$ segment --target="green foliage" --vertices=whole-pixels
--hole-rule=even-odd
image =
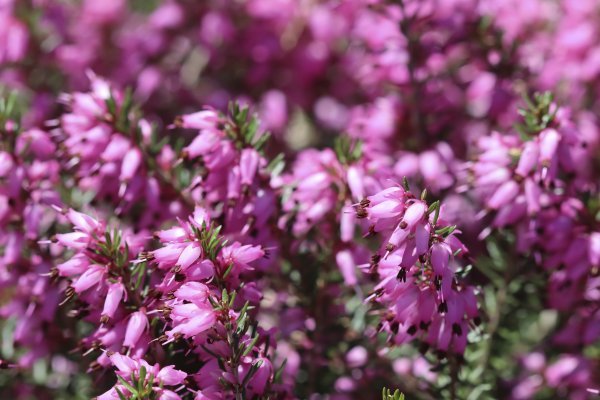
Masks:
[[[8,94],[4,94],[0,91],[0,128],[4,130],[4,125],[8,120],[12,120],[17,123],[20,119],[21,113],[21,109],[19,104],[19,100],[16,92],[9,92]]]
[[[273,176],[277,176],[281,174],[285,167],[285,155],[282,153],[280,153],[270,161],[267,167],[267,169],[271,174]]]
[[[220,368],[224,371],[229,371],[235,376],[237,376],[238,367],[241,363],[243,358],[253,351],[261,336],[256,332],[256,324],[248,313],[252,308],[247,300],[239,311],[236,319],[228,319],[225,323],[228,344],[231,350],[231,356],[226,359],[214,353],[207,348],[203,346],[204,350],[211,354],[216,358]],[[229,311],[233,309],[237,293],[235,290],[230,292],[224,288],[219,301],[209,296],[209,300],[216,311],[224,315],[229,315]],[[245,389],[251,379],[258,371],[262,363],[261,359],[252,364],[247,374],[241,383],[237,384],[224,381],[220,381],[224,387],[229,388],[236,393],[236,398],[245,398]],[[245,340],[248,336],[249,331],[250,341]]]
[[[469,333],[469,343],[457,379],[455,398],[471,400],[484,400],[502,398],[505,382],[513,378],[519,372],[514,360],[521,355],[534,351],[548,340],[557,323],[557,313],[552,310],[545,310],[544,301],[538,294],[544,292],[544,286],[547,279],[533,262],[515,253],[516,242],[515,236],[503,231],[486,239],[487,256],[479,255],[473,271],[486,277],[487,282],[482,289],[481,302],[481,313],[485,324]],[[449,379],[445,373],[439,375],[438,382],[440,393],[444,393],[443,398],[451,398],[445,394],[445,388],[449,387]],[[537,398],[557,398],[539,393]],[[559,349],[553,349],[549,354]]]
[[[146,367],[142,366],[137,376],[132,372],[129,380],[127,380],[121,376],[117,375],[118,383],[125,387],[127,391],[123,391],[116,387],[115,388],[120,400],[153,400],[158,397],[154,389],[154,378],[153,374],[147,375]]]
[[[455,225],[450,225],[452,226],[447,226],[443,228],[436,230],[435,233],[444,237],[446,237],[450,235],[456,230],[457,226]]]
[[[352,163],[357,162],[362,156],[362,141],[353,139],[346,135],[340,135],[335,139],[334,144],[334,150],[339,161],[343,164],[348,165]]]
[[[105,100],[108,111],[108,115],[104,116],[107,122],[113,123],[116,129],[120,132],[127,134],[131,133],[139,138],[141,134],[138,124],[139,118],[135,115],[138,108],[133,101],[133,91],[129,86],[125,91],[122,102],[119,106],[111,91],[109,98]]]
[[[160,0],[131,0],[129,3],[130,7],[133,11],[148,14],[157,9],[160,4]]]
[[[435,227],[439,218],[440,208],[440,202],[441,201],[437,200],[429,206],[427,213],[429,216],[429,214],[434,213],[434,217],[432,223],[434,227]]]
[[[402,180],[402,185],[403,187],[406,191],[410,191],[410,186],[408,180],[406,176],[404,176]]]
[[[17,135],[20,130],[20,122],[23,106],[16,92],[11,91],[7,93],[0,86],[0,149],[4,149],[10,151],[14,150]],[[12,126],[7,126],[8,121],[12,123]]]
[[[201,244],[204,253],[210,260],[215,261],[221,249],[227,244],[227,240],[221,237],[220,233],[222,226],[212,223],[209,225],[203,224],[202,229],[199,229],[195,227],[192,228],[196,237],[197,237]],[[227,274],[229,273],[230,269],[228,269]]]
[[[526,106],[527,107],[519,109],[519,113],[523,118],[523,123],[517,124],[515,127],[525,141],[531,136],[537,134],[550,126],[553,121],[556,114],[557,108],[552,106],[553,100],[553,96],[551,92],[544,92],[542,93],[535,93],[531,99],[527,96],[523,96]]]
[[[115,228],[110,231],[106,231],[104,235],[104,241],[98,240],[98,248],[97,253],[110,260],[112,260],[117,267],[122,268],[128,264],[129,258],[129,249],[127,243],[122,244],[122,239],[121,232]]]
[[[384,387],[382,391],[382,400],[405,400],[405,398],[404,394],[399,391],[401,390],[396,389],[392,394],[391,390]]]
[[[248,106],[242,106],[237,102],[230,102],[228,110],[228,115],[225,130],[228,136],[234,143],[238,149],[247,148],[253,148],[261,152],[270,137],[270,132],[259,132],[258,129],[260,122],[256,114],[250,114],[250,110]]]
[[[146,289],[147,278],[149,275],[148,265],[147,261],[138,262],[134,263],[130,262],[130,252],[128,244],[123,240],[121,231],[116,228],[105,231],[103,241],[96,237],[97,243],[97,248],[93,250],[96,254],[112,264],[114,268],[110,269],[113,278],[125,277],[124,281],[131,292],[139,292]]]

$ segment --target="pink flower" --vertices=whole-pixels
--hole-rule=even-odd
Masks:
[[[199,282],[187,282],[177,289],[174,294],[177,298],[181,300],[186,300],[198,305],[205,304],[207,300],[209,293],[209,288],[205,285]]]
[[[180,267],[184,270],[194,263],[200,256],[202,252],[201,246],[197,242],[193,242],[186,246],[178,257],[176,265]]]
[[[216,129],[216,126],[219,121],[219,116],[217,112],[213,110],[204,110],[194,113],[180,116],[176,119],[175,126],[191,129],[206,130],[212,130]]]
[[[241,185],[251,185],[257,172],[258,166],[260,159],[260,155],[253,149],[245,149],[241,151],[240,165]]]
[[[172,341],[178,333],[179,334],[186,338],[191,338],[213,327],[216,321],[216,317],[211,307],[204,307],[202,308],[196,308],[189,317],[174,325],[173,329],[166,331],[166,334]]]
[[[117,282],[109,285],[105,300],[104,305],[102,312],[102,318],[113,318],[115,313],[118,308],[125,293],[125,289],[122,283]]]
[[[149,328],[149,324],[145,309],[142,308],[138,311],[131,314],[128,321],[127,326],[125,333],[125,337],[123,342],[123,346],[130,347],[135,347],[144,332]]]
[[[129,150],[125,155],[121,166],[121,170],[120,174],[119,179],[124,182],[128,182],[134,177],[142,163],[142,156],[141,152],[138,148],[134,147]]]
[[[187,375],[185,372],[177,370],[171,365],[169,366],[163,367],[160,371],[156,376],[157,379],[165,385],[169,386],[173,386],[177,385],[182,384]]]
[[[81,293],[90,288],[98,284],[103,278],[106,272],[105,267],[100,265],[91,265],[72,285],[72,286],[76,293]]]

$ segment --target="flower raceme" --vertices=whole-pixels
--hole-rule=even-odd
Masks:
[[[96,329],[80,345],[88,353],[101,350],[93,368],[116,366],[119,383],[98,399],[120,398],[119,393],[127,395],[146,390],[155,392],[160,399],[180,399],[179,389],[169,390],[163,386],[178,386],[187,375],[170,367],[150,366],[144,359],[149,351],[158,346],[168,349],[172,346],[182,347],[206,362],[217,361],[217,369],[208,375],[200,371],[191,377],[198,389],[197,399],[212,398],[207,394],[216,386],[222,391],[240,392],[242,388],[253,395],[289,391],[286,387],[275,383],[275,370],[270,359],[268,340],[271,333],[256,327],[250,309],[258,307],[260,299],[255,282],[245,283],[241,278],[254,271],[253,264],[265,255],[261,247],[236,243],[227,244],[204,209],[197,207],[192,215],[175,227],[156,232],[155,236],[164,246],[150,252],[143,250],[135,236],[107,232],[105,223],[80,212],[59,210],[74,227],[74,232],[57,235],[55,242],[76,252],[71,259],[57,266],[55,276],[67,278],[71,283],[65,290],[68,301],[76,297],[78,304],[85,304],[85,316]],[[137,291],[143,287],[149,276],[154,284],[152,289],[141,294]],[[248,330],[253,325],[253,334]]]
[[[89,73],[92,89],[88,92],[77,92],[62,95],[61,100],[66,106],[68,111],[49,125],[57,125],[51,132],[57,142],[66,168],[72,168],[78,187],[94,192],[97,199],[103,199],[115,205],[117,213],[123,215],[135,206],[139,209],[139,200],[144,199],[144,207],[136,212],[141,213],[133,225],[139,228],[144,228],[154,223],[154,220],[173,216],[171,211],[180,209],[186,203],[181,198],[173,197],[172,183],[167,177],[171,175],[170,162],[174,157],[173,149],[167,144],[156,149],[155,136],[150,122],[140,117],[134,110],[131,93],[119,90],[105,80]],[[149,162],[149,155],[154,158]]]
[[[272,167],[263,154],[263,147],[270,134],[259,129],[259,121],[256,116],[250,116],[248,107],[242,107],[232,104],[226,114],[209,108],[195,113],[178,116],[170,127],[197,131],[196,135],[189,144],[181,149],[179,162],[195,172],[188,189],[190,196],[196,203],[204,206],[211,218],[218,218],[222,220],[222,233],[248,240],[253,244],[274,242],[266,225],[276,210],[276,200],[270,185]],[[261,266],[268,262],[260,262]]]
[[[72,395],[73,388],[102,388],[120,376],[107,398],[186,399],[371,398],[373,382],[396,383],[420,396],[462,398],[477,392],[483,397],[523,399],[538,396],[585,399],[598,392],[597,344],[600,337],[598,279],[600,264],[598,122],[600,77],[599,4],[597,0],[516,0],[288,1],[259,0],[239,1],[1,1],[0,13],[0,368],[11,367],[0,379],[5,397],[58,398]],[[434,366],[423,358],[397,358],[396,349],[381,348],[381,336],[396,345],[416,339],[442,352],[462,352],[471,323],[478,320],[472,281],[486,291],[481,313],[490,317],[457,374],[452,356]],[[441,208],[388,183],[403,176],[441,201]],[[521,121],[514,109],[524,91],[554,90],[556,103],[546,93],[528,102]],[[372,305],[380,314],[382,335],[377,335],[362,294],[374,288]],[[536,367],[523,376],[513,354],[531,351]],[[248,107],[226,107],[236,97],[260,111],[260,119],[249,117]],[[369,263],[373,239],[357,237],[359,230],[382,241]],[[479,217],[461,223],[461,232],[448,225],[480,210]],[[4,101],[4,88],[15,91],[17,101]],[[479,260],[467,282],[470,255]],[[265,128],[275,133],[267,146]],[[361,151],[345,145],[359,140]],[[107,80],[86,72],[93,68]],[[525,331],[537,334],[520,341]]]
[[[552,308],[575,311],[579,305],[581,314],[589,314],[588,306],[595,302],[589,299],[589,288],[593,286],[594,271],[599,265],[597,240],[599,228],[591,222],[589,212],[594,208],[584,199],[598,190],[598,183],[589,177],[594,171],[594,152],[597,147],[597,138],[592,137],[573,122],[569,111],[550,103],[548,112],[551,118],[543,129],[530,131],[523,135],[494,133],[479,140],[476,159],[467,163],[468,179],[473,187],[472,192],[486,208],[479,216],[491,215],[492,223],[482,231],[480,237],[485,237],[499,228],[512,228],[516,235],[516,249],[522,254],[531,255],[535,263],[551,274],[547,286],[549,292],[548,303]],[[600,333],[592,333],[592,337],[599,338]]]
[[[467,250],[456,236],[460,232],[453,226],[448,226],[443,219],[443,208],[436,202],[430,206],[422,199],[417,198],[408,190],[400,186],[393,186],[367,197],[355,206],[357,217],[369,221],[369,234],[378,234],[383,238],[381,247],[373,257],[370,265],[362,266],[372,273],[376,273],[380,278],[371,299],[383,305],[380,327],[391,335],[390,339],[399,344],[418,338],[424,343],[442,352],[463,353],[467,342],[466,338],[470,324],[478,319],[477,303],[474,288],[462,282],[457,274],[460,268],[456,258],[467,258]]]
[[[175,369],[173,365],[166,366],[161,368],[158,364],[151,365],[142,359],[139,360],[133,359],[125,355],[111,352],[109,356],[110,361],[117,369],[116,373],[119,378],[119,383],[103,394],[97,397],[96,400],[118,400],[123,397],[129,398],[135,394],[139,398],[146,398],[143,396],[157,396],[156,398],[160,400],[179,400],[182,398],[175,392],[164,387],[167,386],[171,387],[183,384],[187,375],[185,372]]]
[[[533,217],[543,210],[560,203],[564,198],[571,196],[575,197],[582,192],[597,190],[589,178],[593,161],[593,147],[570,119],[569,111],[559,108],[554,111],[552,125],[532,134],[526,140],[514,134],[505,135],[495,132],[478,140],[476,160],[466,164],[467,174],[466,178],[474,188],[474,192],[490,211],[494,211],[493,227],[502,227],[514,224],[527,216]]]

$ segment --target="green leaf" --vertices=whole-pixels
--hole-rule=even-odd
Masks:
[[[118,395],[120,400],[128,400],[120,390],[119,388],[115,387],[115,389]]]
[[[435,231],[436,233],[437,234],[446,237],[453,233],[456,230],[457,226],[455,225],[450,225],[452,226],[448,226]]]
[[[270,161],[267,167],[267,170],[274,176],[278,176],[283,170],[285,166],[285,157],[283,153],[280,153]]]
[[[250,380],[255,374],[263,363],[263,362],[264,361],[260,360],[259,361],[253,364],[252,365],[249,370],[242,383],[242,386],[246,387],[249,381],[250,383]]]
[[[112,116],[115,116],[117,107],[116,106],[116,102],[113,96],[112,90],[111,92],[110,90],[109,97],[109,98],[105,100],[105,103],[109,112]]]
[[[147,373],[145,366],[140,367],[139,376],[137,384],[138,392],[141,393],[144,391],[145,380],[146,376],[146,371]]]
[[[340,163],[347,165],[357,161],[361,158],[362,154],[362,142],[359,140],[351,138],[345,135],[341,135],[336,138],[334,142],[334,151]]]
[[[146,387],[143,394],[145,396],[149,396],[153,393],[154,389],[153,390],[154,380],[155,378],[153,374],[150,374],[149,377]]]
[[[246,301],[244,305],[240,311],[237,320],[237,324],[240,325],[240,321],[245,318],[249,305],[249,301]]]
[[[388,389],[384,387],[382,391],[382,399],[385,400],[403,400],[405,399],[404,394],[399,391],[401,390],[396,389],[393,393]]]
[[[266,143],[270,138],[271,134],[268,132],[264,132],[257,140],[252,143],[253,147],[258,151],[262,150],[262,149]]]
[[[230,294],[230,297],[229,303],[228,305],[230,309],[232,307],[237,295],[237,293],[238,292],[234,291]]]
[[[362,153],[363,143],[361,140],[357,140],[354,145],[354,147],[351,153],[352,159],[355,161],[357,161],[362,157]]]
[[[229,296],[227,290],[224,288],[222,291],[222,299],[224,303],[229,303]]]
[[[260,337],[259,335],[256,335],[248,345],[244,351],[243,350],[242,356],[245,356],[251,352],[254,347]]]
[[[128,382],[122,377],[119,375],[117,375],[117,378],[121,384],[127,388],[133,395],[137,396],[138,394],[138,393],[137,389]]]
[[[287,359],[284,359],[282,363],[278,369],[276,371],[274,375],[274,382],[277,382],[281,380],[282,376],[285,366],[287,363]]]
[[[234,265],[233,263],[230,263],[228,267],[224,273],[223,274],[222,278],[225,279],[226,279],[229,274],[231,271]]]
[[[402,182],[403,186],[406,191],[410,191],[410,188],[407,177],[405,176],[404,175]]]

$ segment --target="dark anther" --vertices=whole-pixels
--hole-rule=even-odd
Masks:
[[[69,298],[73,297],[75,295],[75,291],[73,287],[69,286],[65,291],[65,295]]]
[[[368,215],[368,213],[366,209],[362,207],[359,206],[356,211],[357,217],[357,218],[362,219],[366,218]]]
[[[182,116],[176,116],[174,120],[174,124],[176,127],[181,128],[183,125],[184,121]]]
[[[162,344],[163,343],[164,343],[168,340],[168,336],[164,334],[162,335],[157,338],[158,342]]]
[[[406,282],[406,269],[401,267],[397,275],[397,280],[404,282]]]
[[[89,367],[91,371],[98,371],[104,368],[96,361],[92,361],[94,362],[91,362]]]
[[[460,336],[462,335],[462,329],[460,325],[456,323],[455,322],[452,326],[452,330],[455,335]]]
[[[446,302],[444,301],[439,305],[438,310],[439,313],[447,313],[448,311],[448,307]]]
[[[381,256],[378,254],[373,254],[371,258],[371,264],[378,264],[381,259]]]

